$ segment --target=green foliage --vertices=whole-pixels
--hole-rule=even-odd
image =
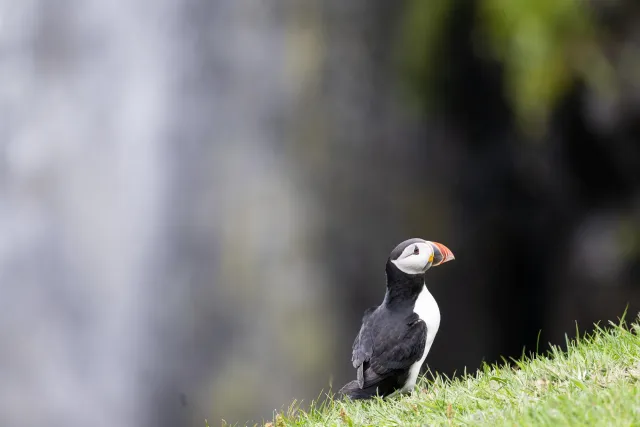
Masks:
[[[471,42],[478,56],[490,56],[502,63],[504,71],[504,91],[523,130],[533,136],[538,136],[545,131],[549,114],[573,82],[579,78],[599,90],[611,88],[612,72],[601,51],[599,30],[589,13],[587,2],[580,0],[479,0],[477,4],[477,12]],[[438,82],[433,81],[434,70],[441,66],[446,53],[439,47],[446,41],[444,31],[449,28],[450,12],[457,3],[453,0],[417,1],[408,2],[399,51],[404,75],[416,91],[427,98],[433,94],[427,89]],[[423,101],[428,105],[430,100]]]
[[[437,59],[443,55],[441,50],[445,31],[448,27],[449,18],[453,8],[453,0],[409,0],[405,7],[400,26],[400,33],[398,38],[399,44],[397,48],[397,60],[405,78],[413,89],[413,93],[418,95],[416,101],[428,104],[433,94],[431,90],[436,68],[443,64]]]
[[[593,335],[566,343],[569,350],[565,352],[554,346],[548,355],[532,358],[524,357],[509,366],[485,365],[476,373],[452,379],[436,374],[432,380],[423,379],[416,392],[409,396],[363,402],[335,401],[332,396],[320,403],[315,403],[306,411],[293,404],[284,412],[276,415],[271,426],[397,426],[428,425],[638,425],[640,421],[640,326],[636,324],[629,329],[623,322],[606,330],[597,327]]]
[[[549,112],[574,79],[584,74],[584,67],[588,65],[586,56],[597,57],[597,47],[594,28],[586,9],[586,3],[579,0],[538,0],[534,2],[522,0],[482,0],[479,16],[480,34],[486,35],[492,52],[505,66],[506,91],[525,129],[534,132],[538,129],[544,129]]]

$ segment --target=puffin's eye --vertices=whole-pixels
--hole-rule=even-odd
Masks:
[[[419,250],[418,246],[415,246],[413,253],[413,255],[417,255],[419,254]]]

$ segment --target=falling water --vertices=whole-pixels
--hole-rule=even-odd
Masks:
[[[201,422],[204,417],[268,415],[262,386],[269,383],[271,400],[289,401],[296,389],[293,384],[276,380],[287,368],[292,382],[315,365],[321,354],[278,356],[275,349],[300,346],[278,335],[295,314],[283,309],[293,301],[315,301],[300,322],[300,337],[324,333],[314,314],[324,303],[312,290],[323,280],[308,251],[314,231],[313,202],[286,164],[287,116],[292,110],[295,93],[288,87],[282,25],[275,11],[259,2],[230,0],[217,1],[135,0],[127,2],[26,0],[22,2],[4,0],[0,2],[0,335],[0,426],[160,426]]]

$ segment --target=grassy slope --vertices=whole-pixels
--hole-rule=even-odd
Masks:
[[[449,425],[640,425],[640,325],[635,324],[630,327],[623,324],[604,329],[599,328],[590,336],[569,343],[566,354],[555,347],[548,355],[517,361],[514,367],[488,366],[474,374],[451,380],[436,375],[433,381],[422,380],[416,391],[410,396],[364,402],[350,402],[329,400],[323,405],[303,411],[292,406],[289,410],[276,416],[267,426],[307,426],[370,425],[374,426]]]

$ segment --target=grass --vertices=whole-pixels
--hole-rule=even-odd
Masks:
[[[436,374],[431,381],[423,378],[412,395],[362,402],[340,401],[329,396],[320,403],[312,403],[309,409],[303,411],[296,402],[266,423],[266,427],[297,426],[361,426],[490,425],[494,426],[563,425],[589,425],[640,426],[640,324],[628,325],[622,321],[605,328],[597,327],[590,335],[567,342],[567,351],[563,352],[559,347],[552,347],[548,354],[522,358],[510,364],[485,366],[475,373],[451,379]]]

